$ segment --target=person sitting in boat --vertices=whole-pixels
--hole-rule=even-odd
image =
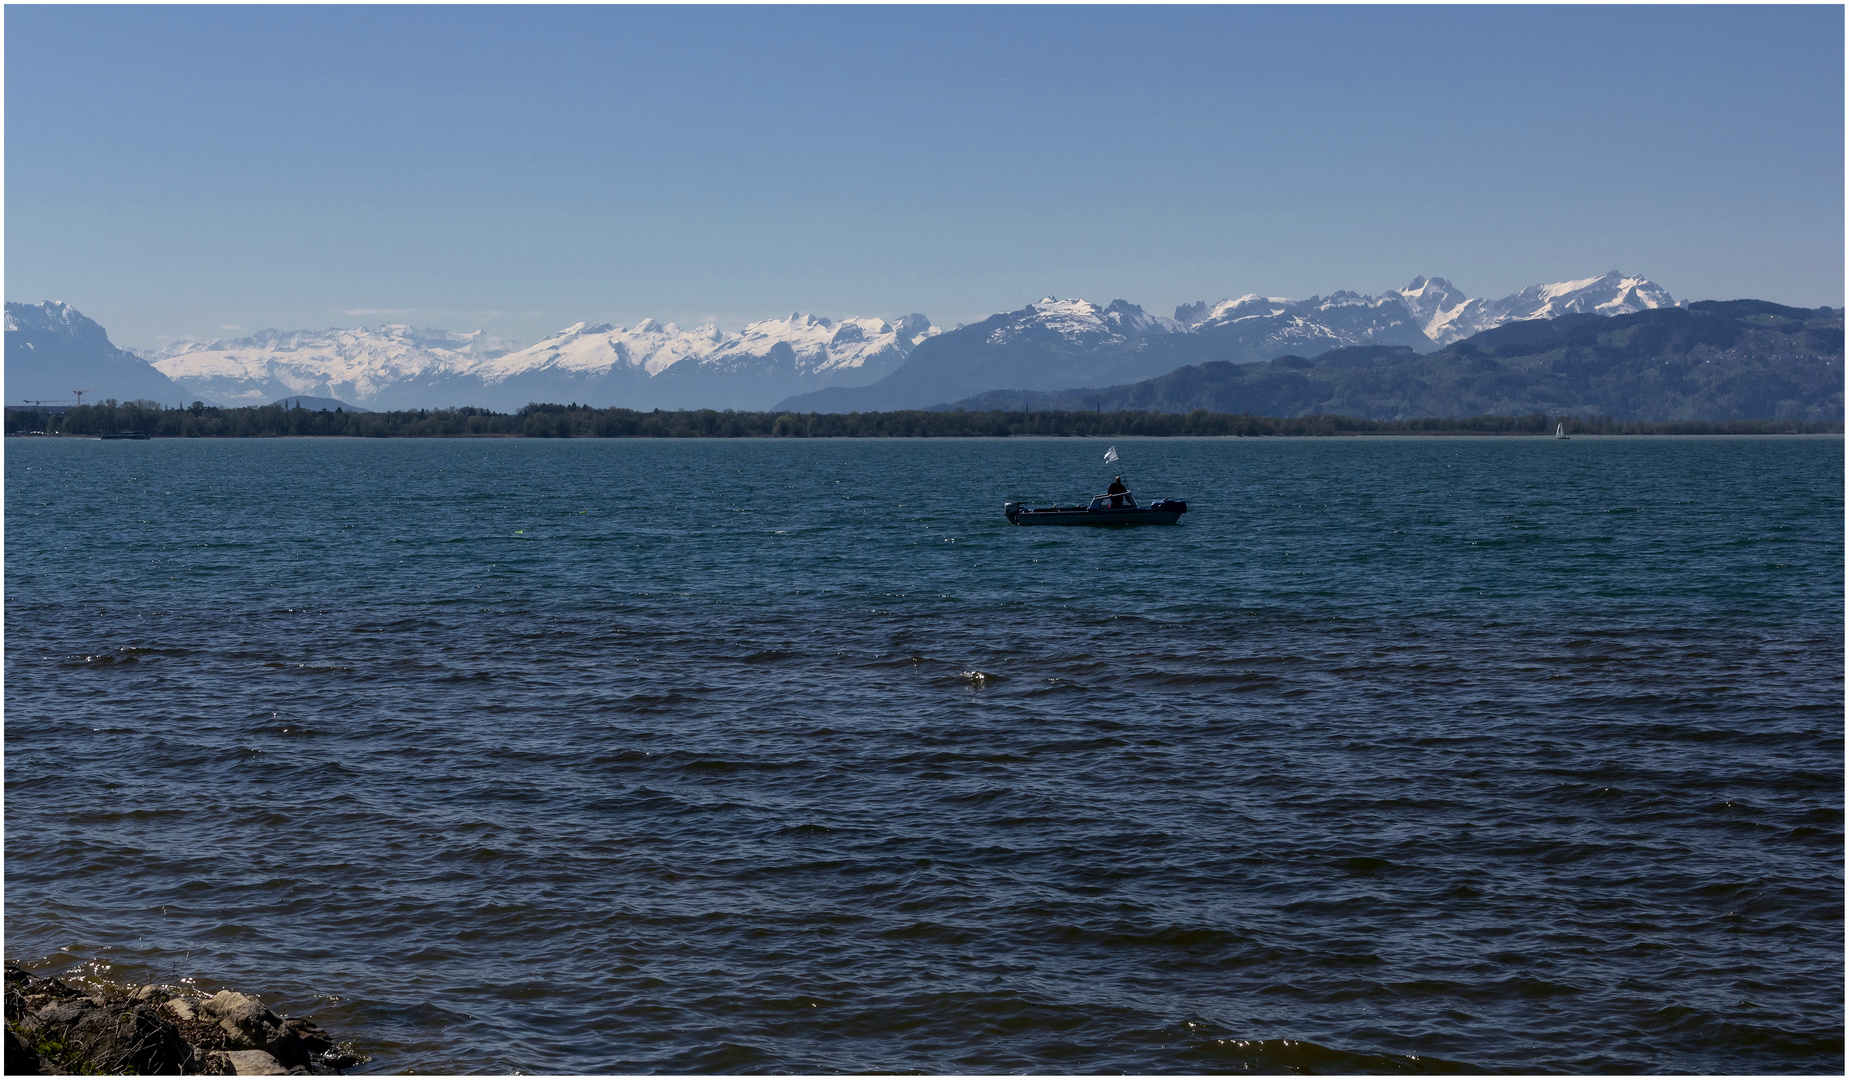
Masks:
[[[1122,508],[1125,504],[1125,497],[1129,490],[1124,484],[1121,475],[1115,477],[1107,490],[1107,495],[1111,496],[1111,508]]]

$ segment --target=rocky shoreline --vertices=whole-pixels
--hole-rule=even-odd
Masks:
[[[365,1061],[306,1018],[281,1017],[250,995],[224,990],[212,996],[190,996],[152,985],[99,991],[76,988],[57,979],[41,977],[10,963],[5,968],[4,1008],[5,1026],[4,1069],[7,1075],[187,1074],[196,1075],[332,1075]]]

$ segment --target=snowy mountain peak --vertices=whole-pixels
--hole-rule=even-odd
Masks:
[[[1414,347],[1442,346],[1506,322],[1550,318],[1577,312],[1615,315],[1675,304],[1669,294],[1647,279],[1613,272],[1598,277],[1533,286],[1499,300],[1472,299],[1444,278],[1417,276],[1404,288],[1373,296],[1344,289],[1303,301],[1249,294],[1215,303],[1199,302],[1177,306],[1174,320],[1186,331],[1214,332],[1234,328],[1234,324],[1265,325],[1284,318],[1303,319],[1303,346],[1319,347],[1326,341],[1356,344],[1402,340],[1402,326],[1416,327]]]
[[[1108,332],[1103,317],[1103,309],[1097,305],[1081,298],[1071,298],[1063,300],[1048,298],[1033,306],[1036,322],[1064,333]]]
[[[1614,271],[1597,277],[1531,286],[1498,300],[1470,299],[1444,279],[1419,277],[1399,292],[1423,330],[1436,344],[1444,345],[1508,322],[1553,318],[1572,313],[1592,313],[1609,316],[1674,305],[1675,301],[1664,289],[1647,279]]]
[[[1462,293],[1457,293],[1453,285],[1446,279],[1434,277],[1417,276],[1405,287],[1399,291],[1402,296],[1446,295],[1455,293],[1461,297]]]
[[[1119,298],[1103,308],[1103,317],[1118,333],[1126,335],[1140,335],[1183,332],[1185,328],[1174,319],[1149,314],[1140,306]]]
[[[1674,301],[1667,292],[1653,282],[1639,276],[1627,276],[1615,270],[1596,278],[1539,286],[1539,297],[1544,300],[1543,308],[1557,313],[1588,312],[1606,315],[1621,314],[1650,308],[1674,306]],[[1536,315],[1540,318],[1553,317],[1548,315]]]
[[[93,332],[95,336],[107,336],[102,327],[65,302],[52,300],[33,304],[10,302],[5,303],[5,330],[12,331],[60,328],[67,332],[79,333],[88,336]]]
[[[1225,338],[1241,343],[1238,348],[1260,356],[1294,353],[1311,356],[1333,348],[1369,344],[1402,345],[1429,350],[1433,345],[1415,325],[1403,299],[1391,292],[1375,297],[1350,290],[1342,290],[1302,300],[1251,293],[1214,303],[1202,302],[1182,305],[1176,309],[1177,322],[1186,332]]]
[[[1199,302],[1177,307],[1177,321],[1192,331],[1210,323],[1229,323],[1243,319],[1275,317],[1297,302],[1287,298],[1262,296],[1258,294],[1246,294],[1237,298],[1227,299],[1215,303]]]
[[[1432,306],[1450,307],[1465,301],[1469,298],[1444,278],[1417,276],[1404,288],[1397,290],[1398,294],[1417,310]]]
[[[549,341],[566,340],[580,337],[611,333],[619,329],[608,323],[592,324],[584,321],[580,321],[564,328],[545,340]]]
[[[552,384],[564,379],[573,389],[550,392],[577,395],[575,400],[600,400],[613,395],[647,394],[637,382],[620,391],[611,380],[649,380],[673,370],[676,380],[715,378],[809,380],[808,386],[832,385],[844,378],[867,382],[896,367],[918,342],[940,331],[923,315],[907,315],[895,325],[879,318],[835,319],[794,311],[786,318],[753,322],[740,331],[724,331],[710,323],[688,329],[646,318],[629,328],[578,324],[530,347],[472,368],[467,374],[490,388]]]
[[[1443,344],[1453,340],[1449,335],[1464,307],[1472,300],[1443,278],[1428,278],[1421,276],[1416,278],[1406,287],[1398,292],[1424,333],[1436,343]]]
[[[1127,317],[1126,308],[1140,315],[1142,310],[1126,303],[1110,317],[1106,309],[1080,298],[1060,299],[1048,296],[1011,315],[1005,323],[991,332],[989,339],[990,343],[1001,344],[1031,333],[1052,333],[1071,342],[1105,340],[1124,337],[1120,327]]]

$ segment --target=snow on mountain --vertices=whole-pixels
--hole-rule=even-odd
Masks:
[[[1591,313],[1609,316],[1674,305],[1674,300],[1664,289],[1647,279],[1613,271],[1598,277],[1529,287],[1499,300],[1470,299],[1444,279],[1418,277],[1399,293],[1419,321],[1425,334],[1441,346],[1509,322],[1552,318],[1571,313]]]
[[[1345,289],[1305,300],[1257,294],[1180,305],[1171,320],[1152,316],[1121,299],[1103,307],[1082,299],[1048,298],[952,331],[920,348],[889,377],[863,387],[838,387],[795,395],[779,403],[779,408],[843,411],[919,407],[993,390],[1043,390],[1114,385],[1159,376],[1182,366],[1212,361],[1247,363],[1293,354],[1313,357],[1337,348],[1361,346],[1407,347],[1423,353],[1502,323],[1586,311],[1615,315],[1671,303],[1668,294],[1646,279],[1614,275],[1536,286],[1497,301],[1471,300],[1442,278],[1416,278],[1407,288],[1370,296]]]
[[[7,302],[4,307],[5,350],[4,369],[8,401],[15,404],[36,400],[57,403],[74,403],[76,390],[83,389],[91,401],[151,399],[169,405],[185,404],[187,391],[138,356],[111,343],[103,327],[63,301],[48,301],[37,304]]]
[[[1622,275],[1616,270],[1599,277],[1546,285],[1531,286],[1498,302],[1495,306],[1497,316],[1502,322],[1535,319],[1553,318],[1570,313],[1589,313],[1610,316],[1654,308],[1674,306],[1674,300],[1661,287],[1642,277]]]
[[[783,358],[797,376],[824,379],[829,385],[859,385],[894,369],[917,344],[940,332],[924,315],[911,314],[892,324],[877,318],[849,318],[839,322],[795,312],[788,319],[763,321],[751,324],[731,342],[698,360],[699,366],[714,370],[749,368],[776,354],[780,345],[789,347],[789,354]]]
[[[387,324],[381,327],[298,331],[266,330],[245,338],[179,341],[150,353],[147,358],[158,370],[202,397],[229,405],[259,405],[288,396],[328,397],[365,405],[402,385],[464,374],[478,365],[507,354],[513,346],[484,332],[458,333]]]
[[[1181,305],[1176,309],[1175,320],[1188,330],[1193,330],[1210,321],[1219,324],[1226,324],[1240,319],[1277,316],[1298,302],[1287,298],[1261,296],[1257,294],[1247,294],[1238,298],[1221,300],[1217,303],[1198,302]]]
[[[942,333],[924,317],[832,319],[799,312],[729,331],[710,324],[687,328],[646,319],[629,327],[579,322],[525,348],[480,332],[463,334],[398,325],[319,331],[270,331],[234,340],[177,342],[148,356],[157,369],[198,397],[230,404],[259,404],[290,396],[332,397],[374,409],[458,404],[515,409],[533,400],[637,407],[765,408],[786,397],[829,388],[863,388],[899,371],[917,346]],[[955,356],[972,386],[992,378],[1028,378],[1027,353],[1040,356],[1037,378],[1147,377],[1140,366],[1193,362],[1194,353],[1242,361],[1371,344],[1404,345],[1426,352],[1505,323],[1582,312],[1612,315],[1674,304],[1669,294],[1647,279],[1613,272],[1596,278],[1537,285],[1498,300],[1471,298],[1443,278],[1417,277],[1405,288],[1370,296],[1346,290],[1302,300],[1256,294],[1179,306],[1172,319],[1154,315],[1122,299],[1103,306],[1082,299],[1049,297],[952,333],[957,344],[933,345],[918,362],[935,368]],[[917,394],[932,393],[933,377],[920,376]]]
[[[1082,299],[1061,299],[1046,297],[1016,312],[989,333],[987,340],[992,345],[1003,345],[1030,335],[1052,334],[1072,344],[1106,344],[1144,335],[1179,332],[1184,329],[1176,320],[1147,314],[1141,307],[1120,299],[1103,307]]]
[[[472,404],[514,409],[531,400],[574,400],[603,405],[695,404],[709,399],[730,404],[762,397],[760,408],[789,393],[831,385],[859,384],[877,379],[898,365],[917,343],[941,331],[918,313],[891,322],[875,318],[829,319],[796,312],[786,319],[764,320],[730,333],[710,324],[689,328],[648,319],[629,327],[579,322],[531,346],[521,347],[480,332],[457,333],[398,325],[319,331],[268,331],[236,340],[183,341],[156,351],[149,357],[159,370],[203,396],[234,405],[260,404],[287,396],[330,397],[374,408]],[[648,385],[673,368],[672,387]]]
[[[1423,332],[1436,343],[1445,344],[1456,338],[1449,336],[1453,325],[1468,304],[1485,302],[1472,300],[1444,279],[1419,276],[1398,292],[1419,324]]]
[[[34,329],[74,336],[86,336],[103,333],[103,329],[64,301],[45,301],[34,305],[12,302],[6,303],[3,329],[7,331],[21,331]]]
[[[1202,301],[1177,307],[1175,320],[1191,332],[1211,332],[1267,320],[1280,320],[1263,344],[1311,349],[1375,343],[1408,344],[1424,349],[1439,347],[1508,322],[1550,318],[1580,312],[1614,315],[1674,304],[1669,294],[1648,279],[1613,272],[1599,277],[1533,286],[1499,300],[1472,299],[1443,278],[1416,277],[1407,287],[1372,296],[1343,291],[1305,301],[1251,294],[1210,304]],[[1408,336],[1414,328],[1426,342]]]
[[[1288,353],[1315,354],[1335,348],[1368,344],[1407,345],[1428,350],[1434,347],[1419,328],[1405,301],[1393,292],[1376,297],[1344,290],[1300,300],[1251,294],[1210,304],[1203,302],[1177,307],[1176,321],[1191,333],[1238,339],[1245,353],[1266,357]]]
[[[1035,332],[1051,333],[1074,343],[1089,339],[1106,339],[1121,336],[1104,318],[1104,308],[1081,299],[1060,300],[1053,297],[1045,297],[1022,310],[1018,315],[992,330],[987,339],[990,344],[1003,345]]]
[[[1185,332],[1185,327],[1175,319],[1147,313],[1139,306],[1118,298],[1104,309],[1102,317],[1118,333],[1126,337]]]
[[[628,370],[654,377],[685,361],[713,371],[736,370],[771,356],[779,345],[787,346],[796,374],[813,376],[854,373],[891,359],[893,366],[920,341],[939,332],[923,315],[909,315],[893,323],[875,318],[848,318],[838,323],[812,315],[794,312],[789,318],[752,323],[740,332],[724,332],[710,324],[688,329],[647,319],[631,328],[579,323],[534,345],[477,367],[473,373],[490,385],[514,376],[548,369],[602,375]]]
[[[630,371],[649,378],[687,357],[704,354],[723,343],[726,337],[711,325],[687,330],[674,323],[662,324],[647,318],[631,328],[578,322],[535,344],[477,366],[471,373],[487,384],[498,384],[516,376],[550,371],[580,375],[606,375],[613,371]]]

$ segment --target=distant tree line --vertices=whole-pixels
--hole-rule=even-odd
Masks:
[[[1841,421],[1754,420],[1645,422],[1541,413],[1382,421],[1335,415],[1272,417],[1210,412],[1168,413],[1141,411],[902,411],[840,414],[698,410],[654,411],[536,403],[511,414],[472,408],[375,412],[316,411],[279,406],[220,408],[196,402],[188,408],[170,408],[148,401],[121,403],[111,400],[57,412],[9,409],[4,420],[6,435],[45,434],[95,436],[114,433],[143,433],[159,438],[350,437],[709,438],[798,438],[1072,436],[1290,436],[1547,434],[1562,422],[1569,434],[1724,434],[1843,433]]]

